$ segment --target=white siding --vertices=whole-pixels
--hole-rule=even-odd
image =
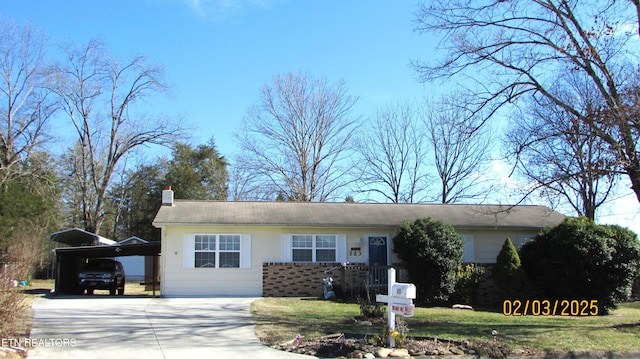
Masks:
[[[166,296],[260,296],[262,292],[262,262],[266,259],[273,261],[279,261],[279,247],[268,241],[274,236],[266,232],[259,240],[254,240],[250,233],[242,233],[242,229],[217,228],[187,227],[180,229],[175,227],[166,229],[162,241],[162,262],[161,293]],[[194,268],[194,241],[196,233],[241,233],[240,268]],[[278,254],[274,256],[274,248]]]
[[[511,238],[512,240],[521,236],[535,236],[536,232],[530,231],[521,231],[523,232],[513,231],[485,230],[478,230],[474,231],[464,231],[464,233],[468,233],[474,235],[474,241],[475,263],[495,263],[498,255],[506,238]]]

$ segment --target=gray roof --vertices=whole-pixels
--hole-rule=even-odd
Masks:
[[[136,245],[149,243],[149,242],[143,239],[136,236],[133,236],[126,239],[115,243],[114,245]]]
[[[110,245],[116,243],[115,241],[106,238],[90,232],[77,228],[68,229],[52,233],[49,238],[52,241],[73,246],[103,245]]]
[[[306,202],[239,202],[175,200],[172,206],[162,205],[153,223],[157,227],[165,225],[204,225],[249,226],[332,227],[397,227],[405,220],[430,217],[457,227],[468,228],[492,228],[501,227],[505,228],[536,229],[559,224],[566,216],[543,206],[474,205],[454,204],[402,204],[356,203]]]

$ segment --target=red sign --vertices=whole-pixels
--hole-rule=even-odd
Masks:
[[[392,303],[391,305],[390,303],[391,310],[393,313],[407,317],[412,317],[414,313],[415,305],[411,304],[402,304]]]

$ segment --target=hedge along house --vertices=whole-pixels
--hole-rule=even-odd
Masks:
[[[308,202],[239,202],[174,200],[172,190],[164,190],[163,203],[152,224],[161,229],[161,294],[167,296],[319,296],[323,294],[322,278],[332,274],[342,292],[366,285],[370,268],[386,268],[400,264],[393,252],[392,239],[399,226],[406,220],[430,217],[453,225],[461,235],[464,242],[464,262],[494,263],[504,241],[508,236],[518,245],[532,237],[543,227],[557,225],[565,218],[562,214],[541,206],[457,205],[433,204],[383,204]]]

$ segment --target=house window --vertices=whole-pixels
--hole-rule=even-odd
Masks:
[[[216,267],[216,235],[195,235],[195,267],[201,268],[205,268],[209,267],[214,268]]]
[[[219,239],[220,249],[219,251],[220,265],[221,268],[240,268],[240,235],[220,235]]]
[[[184,266],[190,267],[191,259],[187,257],[192,255],[193,261],[193,267],[198,268],[241,268],[241,236],[236,234],[227,234],[223,235],[209,234],[198,234],[193,237],[193,249],[192,253],[186,246],[185,249],[185,255],[187,259]],[[185,246],[192,241],[186,239]]]
[[[336,236],[332,235],[320,235],[316,237],[316,262],[336,262]]]
[[[291,253],[293,262],[336,262],[336,235],[291,235]]]
[[[294,262],[313,262],[313,236],[309,235],[292,235],[292,257]]]

